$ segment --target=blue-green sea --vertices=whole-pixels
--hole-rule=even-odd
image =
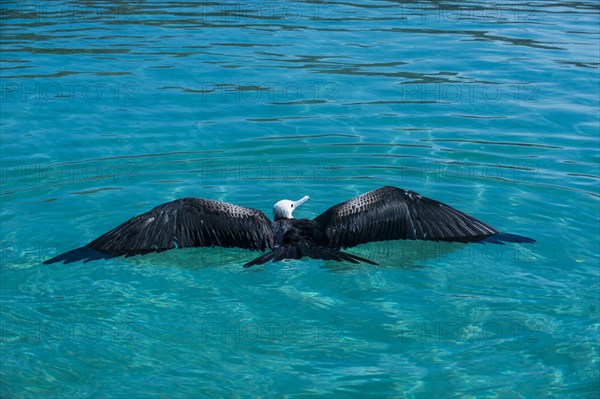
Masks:
[[[598,398],[600,394],[599,148],[600,7],[597,1],[395,1],[391,0],[218,2],[210,1],[4,1],[0,1],[0,135],[1,141],[0,398]],[[311,219],[332,205],[384,185],[401,187],[448,204],[502,231],[535,238],[536,244],[441,244],[433,242],[377,242],[347,250],[380,263],[380,267],[308,259],[241,267],[260,253],[239,249],[199,248],[84,263],[42,265],[43,260],[85,244],[133,216],[168,201],[187,196],[219,200],[259,209],[269,216],[276,200],[312,197],[293,216]]]

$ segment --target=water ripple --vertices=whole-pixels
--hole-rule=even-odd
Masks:
[[[2,316],[0,397],[207,397],[265,396],[448,397],[598,397],[598,247],[600,159],[598,148],[598,50],[600,6],[597,1],[550,1],[529,3],[362,1],[288,1],[261,3],[177,1],[32,1],[1,2],[0,131],[2,162],[0,170],[0,283]],[[331,206],[382,185],[395,185],[443,201],[504,231],[535,237],[536,245],[446,244],[430,242],[376,242],[347,250],[381,263],[379,267],[313,260],[281,262],[247,270],[240,266],[258,254],[240,249],[197,248],[83,264],[41,265],[51,256],[82,245],[133,216],[166,201],[190,195],[255,207],[269,215],[274,200],[311,194],[312,201],[296,211],[298,217],[312,218]]]

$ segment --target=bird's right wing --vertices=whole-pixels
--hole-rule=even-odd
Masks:
[[[177,248],[192,247],[235,247],[263,251],[274,246],[274,238],[270,221],[261,211],[222,202],[197,198],[187,197],[160,205],[145,213],[134,217],[94,240],[81,249],[87,248],[113,256],[144,254]],[[63,259],[67,252],[43,263],[52,263],[65,260],[74,261],[69,258]]]
[[[422,196],[414,192],[390,186],[385,186],[358,196],[340,204],[333,206],[314,219],[323,227],[330,246],[334,248],[345,248],[368,242],[403,239],[466,242],[479,240],[498,233],[495,229],[476,219],[445,204]]]

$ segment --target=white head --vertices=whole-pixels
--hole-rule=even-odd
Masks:
[[[282,219],[293,219],[292,212],[299,206],[311,198],[308,196],[304,196],[303,198],[297,201],[285,200],[278,201],[273,207],[273,214],[275,220]]]

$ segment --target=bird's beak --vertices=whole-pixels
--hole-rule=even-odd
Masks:
[[[296,208],[305,202],[310,200],[310,198],[309,196],[305,196],[299,200],[294,202],[294,208]]]

